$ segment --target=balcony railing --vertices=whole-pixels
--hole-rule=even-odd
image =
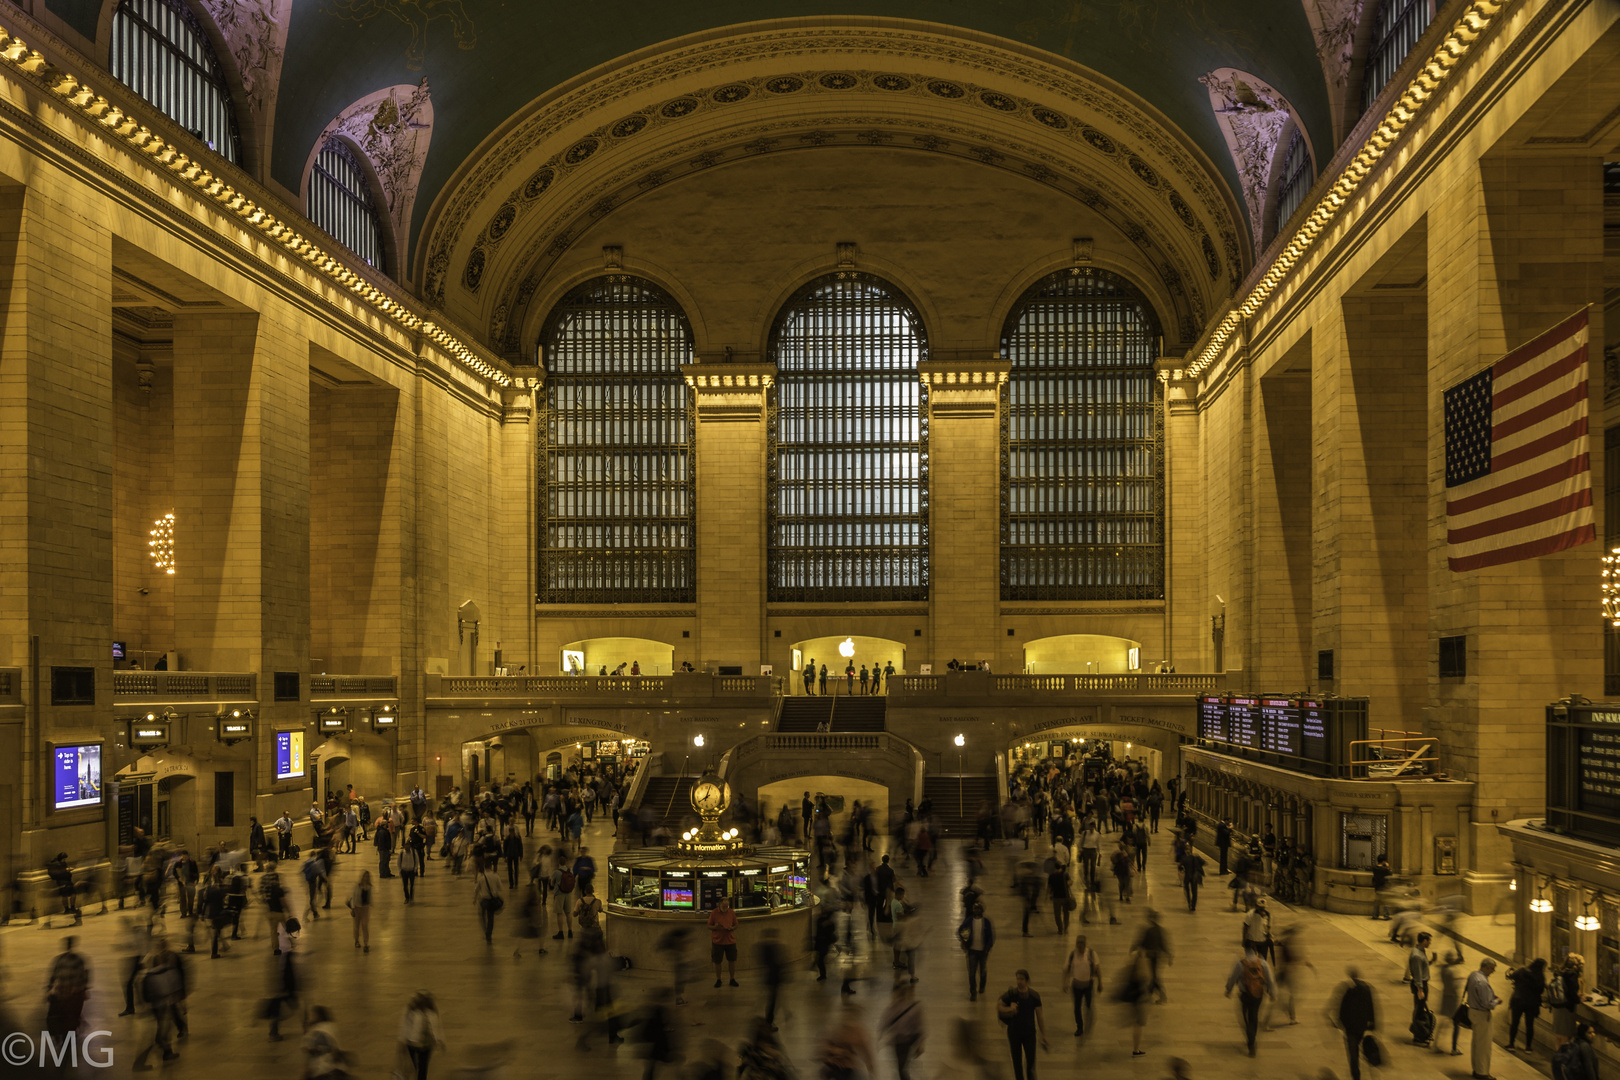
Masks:
[[[355,676],[322,674],[309,676],[310,695],[312,699],[398,697],[398,679],[393,676]]]
[[[898,679],[893,696],[1005,693],[1034,694],[1066,694],[1081,693],[1161,695],[1216,692],[1225,689],[1226,677],[1220,673],[1156,674],[1098,674],[1002,675],[971,671],[947,674],[903,676]]]
[[[257,701],[257,677],[255,673],[225,673],[182,671],[113,671],[113,691],[115,699],[126,702],[141,701],[216,700],[223,701]]]
[[[480,699],[528,697],[579,698],[602,700],[630,698],[768,698],[780,691],[781,680],[774,676],[715,676],[699,673],[680,673],[671,675],[626,676],[429,676],[425,693],[430,698],[476,698]]]

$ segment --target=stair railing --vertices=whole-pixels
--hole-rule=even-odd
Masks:
[[[778,691],[773,700],[772,715],[769,730],[774,731],[779,730],[780,723],[785,704],[785,695]]]
[[[655,755],[650,754],[642,760],[636,771],[629,790],[626,794],[622,805],[626,808],[634,808],[639,809],[639,805],[644,796],[656,762],[661,772],[663,753]]]
[[[672,789],[663,817],[667,821],[675,799],[679,791],[679,783],[680,779],[684,779],[686,775],[686,766],[689,759],[689,755],[685,755],[683,759],[681,770]]]

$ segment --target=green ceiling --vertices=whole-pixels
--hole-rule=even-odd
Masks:
[[[1179,125],[1221,169],[1240,204],[1236,174],[1198,76],[1221,66],[1252,71],[1283,93],[1298,108],[1318,148],[1331,146],[1327,92],[1301,0],[771,0],[711,0],[685,4],[642,0],[294,0],[274,130],[272,176],[296,192],[311,145],[331,118],[352,102],[382,87],[429,78],[435,115],[433,141],[415,208],[414,233],[450,175],[487,134],[538,95],[572,76],[631,51],[694,32],[763,19],[846,15],[916,19],[989,33],[1059,54],[1128,86]],[[63,19],[92,29],[99,0],[48,0]]]

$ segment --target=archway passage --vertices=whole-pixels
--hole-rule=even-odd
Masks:
[[[847,694],[850,686],[844,675],[847,665],[852,663],[857,673],[854,690],[860,692],[858,673],[863,665],[871,672],[885,671],[891,664],[896,676],[906,673],[906,648],[902,643],[889,639],[859,635],[844,635],[812,638],[796,642],[792,647],[792,657],[795,670],[788,681],[790,693],[802,695],[807,693],[803,675],[806,665],[814,661],[817,678],[809,689],[812,694],[821,692],[820,669],[825,666],[827,673],[826,693],[831,694]],[[881,687],[873,687],[869,680],[869,689],[887,691],[886,679]]]
[[[563,674],[600,675],[606,668],[606,674],[630,675],[634,668],[639,675],[669,675],[673,665],[673,645],[651,639],[632,637],[599,637],[571,642],[563,646],[559,669]]]
[[[868,823],[874,832],[886,829],[892,806],[904,806],[903,798],[896,802],[889,786],[872,781],[837,775],[807,775],[774,781],[758,786],[756,802],[762,823],[776,823],[779,819],[791,822],[792,830],[782,830],[781,842],[789,845],[807,842],[801,804],[806,791],[813,802],[825,794],[832,812],[831,821],[833,837],[842,837],[849,827],[856,803],[869,812]],[[780,815],[785,806],[788,812],[786,819]]]
[[[1071,634],[1037,639],[1026,643],[1024,650],[1024,674],[1107,674],[1126,673],[1139,670],[1141,661],[1141,642],[1129,639],[1105,635]]]

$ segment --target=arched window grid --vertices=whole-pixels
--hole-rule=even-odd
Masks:
[[[918,312],[896,288],[870,275],[846,271],[824,277],[800,289],[784,306],[772,330],[769,353],[778,370],[768,409],[768,599],[772,601],[912,601],[928,598],[927,423],[926,391],[919,380],[918,363],[926,357],[926,335]]]
[[[1302,134],[1296,127],[1286,151],[1280,175],[1277,204],[1276,232],[1280,234],[1288,222],[1304,203],[1306,195],[1314,182],[1314,170],[1309,151]]]
[[[228,84],[202,26],[180,0],[121,0],[113,18],[110,60],[111,74],[229,161],[239,162],[237,127]]]
[[[693,358],[689,321],[677,303],[655,284],[627,274],[594,279],[572,290],[554,308],[541,335],[542,359],[547,369],[546,400],[540,431],[540,537],[538,600],[543,603],[695,602],[695,414],[693,397],[679,369]]]
[[[1003,490],[1002,509],[1001,593],[1003,600],[1161,599],[1164,594],[1164,484],[1162,391],[1154,370],[1159,331],[1151,306],[1134,287],[1118,276],[1097,268],[1077,268],[1050,276],[1027,292],[1007,321],[1002,346],[1012,368],[1003,392],[1002,427]]]
[[[383,268],[383,247],[379,218],[366,173],[350,148],[341,139],[333,138],[325,142],[312,167],[308,191],[308,210],[310,219],[345,247],[373,267]]]
[[[1392,78],[1433,18],[1437,0],[1380,0],[1374,22],[1364,70],[1362,92],[1362,112],[1369,108]]]

